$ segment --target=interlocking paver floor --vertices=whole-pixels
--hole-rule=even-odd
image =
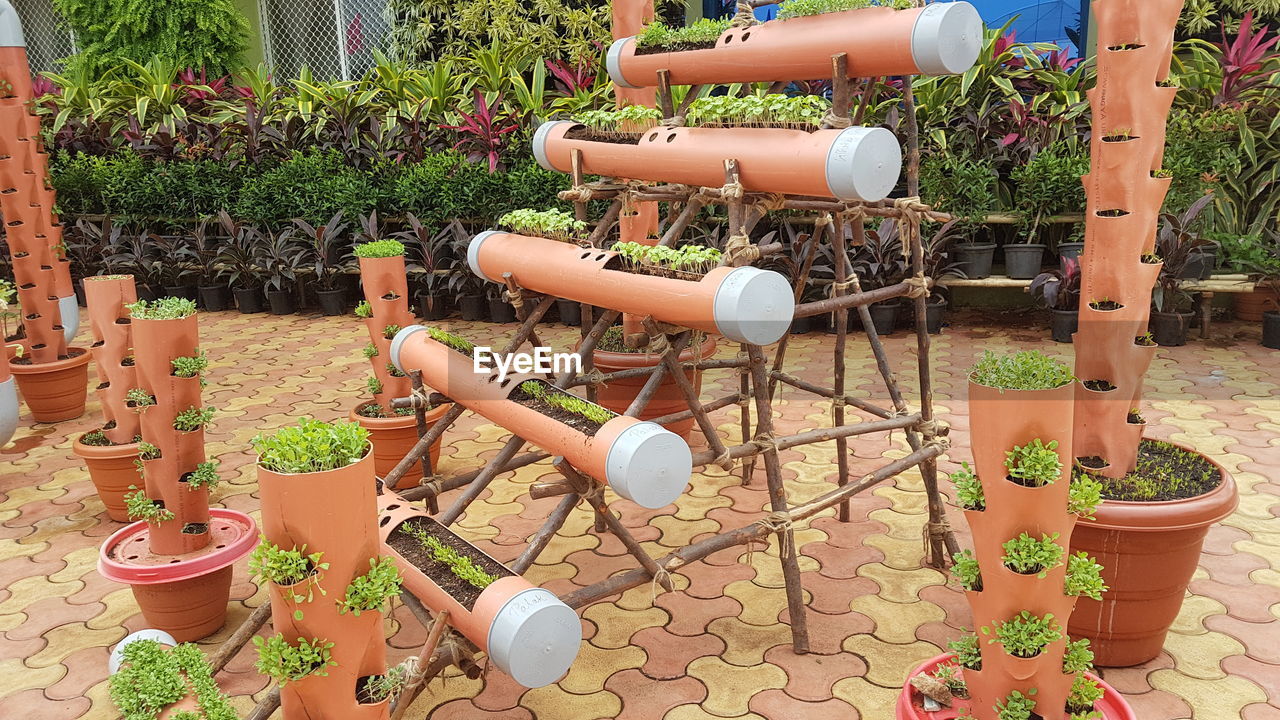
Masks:
[[[729,549],[673,575],[679,593],[658,594],[648,585],[583,610],[583,649],[572,671],[557,685],[527,691],[496,671],[472,681],[454,672],[432,682],[409,716],[439,720],[486,718],[693,720],[703,718],[886,718],[907,670],[935,653],[971,621],[963,596],[941,573],[922,567],[923,488],[918,474],[908,473],[852,502],[852,523],[841,524],[828,514],[797,530],[814,653],[801,657],[791,653],[776,546]],[[1187,443],[1215,455],[1234,475],[1242,491],[1239,511],[1211,531],[1184,609],[1161,656],[1142,667],[1105,671],[1104,677],[1127,696],[1142,719],[1261,720],[1280,717],[1280,367],[1280,355],[1259,347],[1254,327],[1220,323],[1213,340],[1160,351],[1150,373],[1147,414],[1151,436]],[[102,422],[94,399],[83,419],[54,425],[24,424],[1,461],[0,514],[0,718],[115,718],[105,684],[107,648],[143,624],[129,590],[97,576],[97,546],[120,525],[109,520],[71,446],[72,439]],[[212,494],[215,504],[257,514],[258,494],[248,441],[254,434],[308,415],[330,420],[344,417],[364,385],[363,326],[349,318],[221,314],[201,316],[202,343],[212,362],[205,400],[221,410],[208,435],[209,455],[221,459],[225,482]],[[680,502],[654,512],[615,503],[647,551],[657,556],[700,536],[756,521],[767,507],[762,472],[747,487],[715,468],[696,478]],[[1072,348],[1050,343],[1041,329],[1000,317],[967,314],[934,341],[937,409],[954,427],[946,471],[969,456],[964,387],[966,369],[984,349],[1036,348],[1065,357]],[[460,530],[501,560],[512,560],[558,499],[531,500],[524,491],[551,470],[541,463],[497,480],[459,522]],[[617,539],[595,535],[589,513],[578,511],[527,575],[556,592],[572,590],[631,566]],[[792,500],[801,501],[827,491],[834,476],[834,443],[786,450],[782,459]],[[502,445],[502,430],[466,415],[447,437],[442,471],[470,470]],[[243,713],[265,694],[269,683],[254,671],[251,645],[218,678]],[[815,383],[830,381],[830,335],[794,337],[789,370]],[[828,405],[783,386],[777,432],[794,432],[824,422]],[[215,648],[265,597],[240,564],[236,571],[228,626],[202,644]],[[905,451],[901,433],[851,442],[854,475]],[[394,662],[417,651],[426,633],[402,606],[386,622]],[[860,393],[877,393],[878,379],[865,344],[853,336],[848,383]],[[914,389],[914,340],[902,333],[886,340],[906,389]],[[478,342],[503,338],[513,327],[451,322],[447,325]],[[736,386],[735,375],[708,373],[703,392],[716,397]],[[722,436],[735,437],[737,416],[725,411],[715,417]],[[552,328],[543,340],[565,348],[576,331]],[[963,543],[967,534],[958,511],[952,515]]]

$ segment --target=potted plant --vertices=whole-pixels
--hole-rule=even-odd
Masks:
[[[197,299],[197,287],[187,284],[186,280],[196,273],[195,264],[197,257],[186,238],[181,235],[164,235],[153,233],[148,233],[144,242],[148,244],[155,265],[159,285],[165,297],[179,297],[193,300]]]
[[[523,687],[536,688],[558,681],[568,670],[576,658],[581,644],[581,623],[575,612],[547,590],[536,587],[388,489],[378,497],[379,527],[383,551],[392,558],[404,577],[405,587],[432,610],[449,612],[449,623],[487,654],[494,664]]]
[[[1235,317],[1239,320],[1262,322],[1262,346],[1272,349],[1280,349],[1280,232],[1266,228],[1262,237],[1237,238],[1223,245],[1233,270],[1246,274],[1255,285],[1253,292],[1235,295]]]
[[[112,659],[113,670],[109,680],[109,691],[112,701],[123,718],[169,718],[187,720],[235,720],[238,714],[226,694],[222,692],[213,677],[212,669],[198,646],[189,643],[170,645],[171,638],[155,631],[143,631],[128,638],[118,646]],[[165,642],[140,635],[152,633],[166,637]]]
[[[235,222],[224,210],[218,216],[220,224],[229,237],[216,258],[220,275],[230,285],[238,310],[243,314],[259,313],[264,311],[262,288],[264,269],[258,263],[259,252],[258,247],[266,241],[265,236],[255,228]]]
[[[324,717],[387,718],[389,697],[371,697],[364,689],[388,676],[382,618],[390,600],[401,593],[401,577],[392,561],[379,551],[374,465],[368,431],[354,423],[301,419],[297,424],[254,439],[262,500],[263,540],[250,559],[250,569],[270,590],[274,635],[254,638],[258,653],[257,670],[280,682],[281,706],[286,717],[319,717],[316,708],[325,708]]]
[[[924,199],[938,210],[951,214],[958,221],[952,230],[960,237],[951,250],[951,256],[965,277],[973,279],[990,277],[997,244],[989,239],[990,231],[984,223],[987,216],[1000,206],[999,174],[992,159],[954,150],[930,155],[921,160],[921,189]]]
[[[1062,343],[1071,343],[1079,324],[1080,282],[1081,278],[1078,259],[1063,257],[1061,261],[1062,269],[1054,269],[1039,274],[1032,282],[1029,290],[1032,297],[1044,303],[1051,313],[1051,336],[1054,341]]]
[[[852,260],[853,272],[860,279],[863,292],[901,283],[909,275],[908,258],[904,254],[896,219],[884,219],[877,230],[870,230],[865,233],[865,243],[855,248]],[[903,306],[902,302],[897,298],[869,305],[869,310],[876,333],[880,335],[891,335],[897,326]]]
[[[293,223],[304,239],[305,253],[309,255],[308,263],[313,269],[315,293],[323,315],[338,316],[347,313],[346,292],[340,284],[345,268],[344,257],[344,242],[347,225],[342,220],[343,213],[339,211],[325,224],[317,227],[300,218],[293,219]]]
[[[1157,236],[1156,253],[1161,264],[1156,290],[1152,296],[1151,332],[1157,343],[1163,346],[1185,346],[1190,321],[1193,316],[1190,295],[1182,288],[1187,278],[1187,266],[1192,261],[1195,249],[1209,242],[1191,230],[1192,226],[1199,215],[1212,201],[1212,195],[1204,195],[1179,216],[1167,213],[1161,215],[1162,225]]]
[[[507,298],[505,288],[497,285],[486,285],[484,293],[488,308],[489,320],[494,323],[503,324],[516,322],[517,317],[515,308]]]
[[[1006,274],[1013,279],[1032,279],[1039,273],[1044,254],[1048,247],[1047,240],[1057,240],[1063,237],[1061,229],[1071,227],[1065,224],[1053,222],[1054,217],[1078,210],[1086,204],[1080,177],[1088,173],[1089,159],[1074,137],[1039,150],[1026,164],[1016,167],[1011,174],[1020,230],[1024,236],[1021,243],[1005,245]],[[1077,255],[1084,244],[1058,243],[1068,256]]]
[[[271,313],[275,315],[285,315],[295,313],[297,306],[295,296],[297,289],[298,273],[309,265],[305,249],[299,246],[294,229],[290,228],[266,236],[266,242],[258,245],[256,263],[265,270],[265,290]]]
[[[198,276],[197,287],[199,306],[204,310],[210,312],[218,312],[230,309],[232,300],[230,286],[220,281],[220,274],[217,268],[218,258],[222,250],[223,238],[213,232],[214,220],[210,218],[202,218],[194,226],[189,247],[192,252]]]
[[[924,273],[930,282],[932,290],[926,306],[926,322],[927,332],[931,334],[940,334],[944,323],[948,298],[941,283],[947,277],[965,278],[963,264],[950,258],[959,221],[953,220],[942,225],[924,244]],[[885,230],[882,222],[881,233]]]
[[[87,277],[84,283],[94,342],[91,352],[99,379],[97,391],[105,422],[98,428],[80,435],[73,444],[73,452],[85,462],[91,480],[111,519],[120,522],[129,522],[124,497],[139,479],[135,465],[139,458],[140,426],[139,414],[142,408],[130,407],[129,393],[138,387],[133,349],[131,317],[128,307],[137,301],[133,277],[118,275]]]
[[[109,537],[99,551],[99,572],[108,579],[130,585],[137,603],[151,626],[167,631],[180,641],[196,640],[215,632],[225,621],[234,563],[252,549],[256,534],[254,521],[242,512],[208,508],[209,490],[218,483],[217,462],[205,459],[204,430],[214,411],[201,403],[202,376],[184,371],[189,360],[200,358],[195,302],[186,299],[166,298],[152,302],[142,301],[129,305],[138,384],[126,396],[141,413],[140,466],[142,487],[125,496],[126,513],[137,521]]]
[[[408,265],[408,270],[420,273],[420,289],[415,295],[419,316],[425,321],[441,320],[449,314],[451,302],[445,290],[448,279],[447,272],[452,269],[451,247],[456,243],[464,241],[468,237],[462,225],[457,220],[452,221],[441,231],[433,233],[411,212],[406,218],[410,228],[394,235],[412,252],[413,261]]]

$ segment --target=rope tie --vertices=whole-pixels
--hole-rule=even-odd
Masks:
[[[686,119],[684,115],[678,114],[670,117],[664,118],[660,121],[660,125],[668,127],[681,127],[685,125]]]
[[[428,389],[425,385],[419,388],[411,389],[410,397],[414,404],[424,408],[430,408]]]
[[[785,195],[778,193],[769,193],[762,196],[757,202],[765,211],[779,211],[785,209],[786,199]]]
[[[932,280],[921,273],[903,281],[910,287],[907,297],[914,299],[928,296],[932,288]]]
[[[920,433],[930,438],[949,435],[950,425],[944,421],[935,420],[923,420],[918,424],[917,428]]]
[[[832,408],[844,408],[849,404],[844,396],[840,395],[831,398],[831,404]]]
[[[651,354],[662,355],[667,354],[671,349],[670,344],[664,334],[660,333],[656,335],[650,336],[648,350]]]
[[[736,5],[736,12],[730,26],[736,28],[748,28],[758,24],[754,14],[754,10],[749,0],[737,0]]]
[[[590,202],[594,197],[594,192],[592,188],[585,186],[577,186],[565,191],[561,191],[558,195],[560,199],[569,202]]]
[[[712,461],[712,462],[727,472],[731,472],[735,466],[736,462],[731,456],[731,452],[727,449],[721,454]]]
[[[942,453],[951,448],[951,441],[948,437],[940,436],[931,439],[926,445],[926,447],[931,447],[938,448]]]
[[[780,551],[784,554],[791,554],[794,550],[794,539],[790,532],[795,524],[788,511],[775,511],[755,523],[772,533],[778,534],[780,541]]]
[[[590,483],[591,487],[586,492],[580,493],[581,497],[589,502],[595,500],[602,500],[604,496],[604,489],[602,485],[593,481]]]
[[[898,418],[905,417],[911,413],[905,408],[899,408],[892,411],[889,417],[892,418]]]
[[[761,257],[761,253],[759,247],[751,243],[749,237],[744,234],[736,234],[729,238],[725,246],[724,255],[728,265],[735,266],[750,264]]]
[[[816,218],[814,225],[816,230],[821,227],[834,224],[833,216],[829,213],[825,213]]]
[[[847,295],[851,290],[856,291],[859,289],[859,284],[858,280],[856,277],[842,282],[836,282],[831,285],[833,295]]]
[[[771,451],[777,452],[778,448],[774,437],[770,434],[766,433],[762,433],[754,437],[750,444],[754,445],[761,453]]]
[[[524,303],[523,293],[518,291],[514,293],[508,290],[503,290],[503,297],[518,311],[524,307],[525,301]]]
[[[425,476],[419,481],[419,486],[427,488],[435,495],[440,495],[443,491],[442,484],[444,477],[438,474],[433,474],[429,477]]]
[[[602,373],[599,369],[593,366],[590,372],[581,376],[587,383],[593,386],[599,386],[606,385],[606,374]]]
[[[894,207],[899,213],[900,217],[906,226],[903,236],[902,251],[904,258],[910,259],[912,250],[919,241],[920,231],[921,213],[930,210],[929,206],[923,204],[918,196],[895,199]]]
[[[726,200],[733,201],[739,201],[744,198],[745,190],[741,182],[735,179],[735,180],[723,186],[720,191],[721,197]]]
[[[661,578],[665,578],[670,582],[670,573],[659,563],[657,572],[652,575],[651,588],[651,603],[656,603],[656,599],[660,585]]]
[[[926,523],[922,529],[922,539],[925,551],[925,564],[929,566],[938,566],[934,563],[939,559],[933,553],[934,540],[941,540],[951,533],[951,528],[948,522],[944,516],[943,519],[937,522],[930,521]]]
[[[823,127],[835,129],[844,129],[852,126],[852,119],[847,116],[842,116],[835,113],[831,110],[828,110],[821,121]]]

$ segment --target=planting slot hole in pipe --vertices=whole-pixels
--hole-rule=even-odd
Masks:
[[[1146,47],[1144,44],[1134,43],[1128,43],[1126,44],[1113,46],[1109,46],[1105,49],[1112,52],[1125,52],[1137,50]]]
[[[1098,217],[1107,218],[1114,218],[1127,216],[1131,212],[1121,209],[1107,209],[1105,210],[1100,210],[1095,213]]]
[[[1106,380],[1094,379],[1096,380],[1088,380],[1083,382],[1084,387],[1090,391],[1102,393],[1111,392],[1117,389],[1117,386]]]

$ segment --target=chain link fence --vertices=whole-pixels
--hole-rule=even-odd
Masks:
[[[383,50],[389,28],[385,18],[386,0],[258,0],[267,61],[283,77],[296,77],[303,66],[308,67],[317,79],[357,79],[375,64],[373,50]]]
[[[53,7],[51,0],[12,0],[22,24],[28,48],[29,63],[33,74],[46,71],[56,71],[60,69],[58,61],[75,53],[75,48],[72,36]]]

